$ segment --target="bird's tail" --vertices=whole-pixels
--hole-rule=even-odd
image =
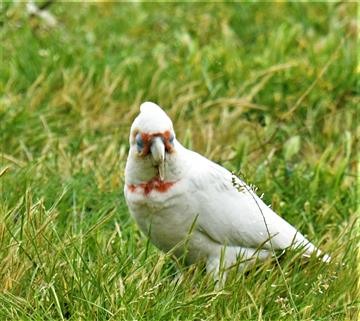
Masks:
[[[307,241],[307,243],[304,248],[305,248],[305,252],[304,252],[303,256],[308,257],[309,257],[314,254],[322,260],[323,262],[328,263],[331,261],[331,257],[328,254],[324,253],[320,250],[314,245],[311,242]],[[304,246],[304,243],[302,243],[302,246]],[[305,237],[304,239],[306,240]]]

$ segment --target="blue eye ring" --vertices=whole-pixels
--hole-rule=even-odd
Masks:
[[[144,147],[144,142],[142,138],[141,133],[138,133],[135,138],[137,149],[138,152],[141,152]]]
[[[169,139],[169,143],[172,145],[174,145],[174,136],[172,133]]]

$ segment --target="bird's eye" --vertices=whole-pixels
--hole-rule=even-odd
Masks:
[[[172,133],[169,139],[169,142],[172,146],[174,143],[174,136]]]
[[[139,132],[136,136],[136,139],[135,137],[138,152],[141,152],[144,146],[144,142],[142,138],[140,133]]]

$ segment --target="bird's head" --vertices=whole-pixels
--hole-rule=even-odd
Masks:
[[[175,152],[175,133],[173,129],[173,125],[171,120],[163,110],[157,105],[151,102],[145,102],[140,107],[140,113],[134,121],[131,127],[129,140],[130,142],[130,154],[137,159],[151,161],[151,164],[157,169],[160,180],[164,180],[165,170],[165,162],[168,157]]]

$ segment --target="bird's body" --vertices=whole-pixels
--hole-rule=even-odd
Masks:
[[[305,255],[309,255],[313,252],[320,253],[303,235],[268,207],[247,185],[224,168],[196,153],[185,148],[175,139],[171,121],[157,105],[150,103],[144,103],[141,108],[141,112],[131,129],[130,141],[131,145],[125,172],[125,196],[130,212],[144,234],[148,236],[157,247],[166,252],[173,249],[175,255],[182,256],[186,250],[186,260],[190,263],[205,261],[208,271],[216,274],[219,270],[221,261],[227,267],[233,265],[240,256],[244,261],[243,266],[255,258],[264,259],[272,255],[273,250],[284,249],[293,246],[303,246]],[[163,147],[164,157],[154,162],[152,155],[157,153],[153,149],[153,141],[161,138],[167,148]],[[173,135],[171,143],[164,137]],[[146,142],[150,145],[146,148]]]

